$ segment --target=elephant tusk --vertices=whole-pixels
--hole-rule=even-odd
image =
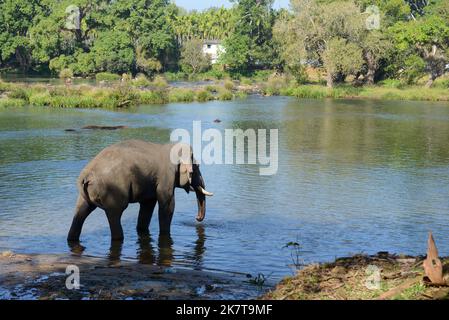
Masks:
[[[213,196],[213,193],[209,192],[200,186],[198,188],[204,195],[209,196]]]
[[[190,191],[195,191],[195,190],[191,185],[190,187]]]

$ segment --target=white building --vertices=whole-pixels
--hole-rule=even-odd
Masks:
[[[217,63],[217,61],[221,53],[224,52],[224,47],[222,46],[220,41],[216,40],[205,40],[203,46],[203,52],[205,55],[209,55],[211,59],[211,63],[213,64]]]

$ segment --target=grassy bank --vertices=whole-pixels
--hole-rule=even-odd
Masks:
[[[191,102],[195,101],[202,102],[213,100],[228,100],[245,98],[246,95],[242,92],[227,88],[226,83],[214,85],[212,89],[207,86],[200,86],[189,88],[182,88],[170,87],[166,83],[159,81],[146,83],[140,87],[135,84],[123,83],[117,83],[96,86],[90,85],[53,85],[12,83],[0,82],[0,107],[15,107],[24,105],[75,108],[122,108],[142,104],[163,104],[171,102]]]
[[[422,264],[424,257],[397,256],[386,253],[380,253],[372,256],[358,255],[351,257],[338,259],[332,263],[310,265],[298,271],[295,276],[285,278],[271,291],[262,297],[262,299],[290,300],[317,300],[378,299],[383,300],[394,299],[421,300],[428,299],[449,299],[449,286],[430,286],[424,279],[424,272]],[[449,258],[442,259],[446,275],[445,279],[449,279]],[[380,272],[378,277],[379,282],[375,282],[377,276],[373,273],[376,269]]]
[[[325,98],[342,99],[365,99],[388,100],[399,100],[422,101],[449,101],[449,89],[441,88],[406,87],[404,88],[391,88],[379,86],[354,87],[352,86],[339,86],[331,89],[318,85],[306,85],[302,86],[282,88],[280,92],[281,95],[291,96],[299,98],[306,98],[321,99]]]
[[[371,86],[355,87],[351,85],[341,85],[331,89],[319,84],[296,85],[282,76],[275,76],[260,80],[244,79],[239,81],[223,80],[210,81],[210,84],[194,84],[184,87],[172,87],[162,77],[158,77],[151,81],[145,78],[136,78],[130,81],[102,80],[98,85],[50,85],[0,82],[0,107],[15,107],[24,105],[75,108],[122,108],[142,104],[162,104],[174,102],[204,102],[212,100],[224,100],[243,99],[249,94],[255,93],[267,96],[289,96],[298,98],[321,99],[327,98],[338,99],[368,99],[391,100],[440,101],[449,101],[449,89],[445,87],[425,88],[417,86],[402,87],[384,86]]]

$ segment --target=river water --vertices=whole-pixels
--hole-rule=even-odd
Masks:
[[[293,240],[301,245],[298,258],[306,263],[325,261],[355,253],[375,253],[379,251],[412,254],[425,254],[428,231],[433,231],[441,255],[449,255],[449,107],[448,103],[339,100],[300,100],[283,97],[253,97],[237,101],[142,106],[120,111],[35,108],[28,107],[0,110],[0,249],[31,253],[63,253],[71,252],[65,240],[71,221],[77,194],[75,182],[82,167],[103,148],[115,142],[134,138],[167,143],[171,131],[179,127],[192,131],[192,121],[201,119],[203,128],[279,129],[279,167],[276,175],[260,177],[258,165],[205,165],[201,168],[208,190],[216,194],[208,199],[206,219],[202,224],[195,221],[196,201],[193,194],[188,195],[182,190],[176,190],[176,206],[171,238],[158,238],[157,213],[153,216],[150,239],[138,239],[135,230],[138,206],[131,204],[123,216],[125,240],[121,247],[110,246],[108,225],[103,211],[98,209],[88,217],[82,235],[83,254],[190,268],[260,274],[275,280],[291,273],[292,256],[296,259],[296,253],[284,246]],[[84,125],[125,125],[129,128],[114,131],[82,130]]]

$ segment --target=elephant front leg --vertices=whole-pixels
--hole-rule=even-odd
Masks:
[[[79,194],[77,201],[75,215],[74,215],[70,230],[68,234],[67,240],[72,242],[73,241],[79,241],[80,236],[83,225],[85,221],[88,216],[96,207],[90,204]]]
[[[172,194],[172,196],[158,200],[159,207],[158,216],[159,220],[160,234],[170,234],[170,230],[175,204],[174,196]]]
[[[155,205],[156,205],[156,200],[151,200],[149,201],[141,202],[140,204],[140,208],[138,217],[137,228],[137,233],[140,235],[148,235],[149,233],[149,227],[153,213]]]

